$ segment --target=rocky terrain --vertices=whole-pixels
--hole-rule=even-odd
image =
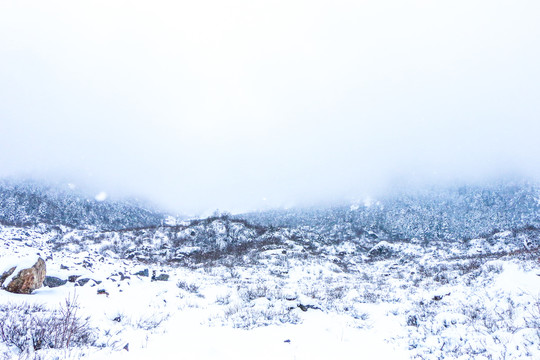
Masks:
[[[478,226],[492,231],[456,239],[451,230],[465,214],[458,207],[442,216],[429,204],[415,209],[415,224],[427,224],[432,214],[449,218],[448,236],[407,236],[405,221],[410,212],[392,222],[387,212],[377,226],[359,222],[375,210],[370,206],[333,209],[318,212],[315,221],[312,211],[297,215],[295,224],[285,222],[274,213],[239,216],[224,215],[181,222],[171,225],[158,224],[114,229],[93,225],[84,227],[42,222],[0,225],[0,276],[16,267],[3,281],[0,297],[0,359],[121,359],[125,358],[268,359],[388,358],[397,359],[500,359],[540,357],[540,233],[535,193],[519,190],[511,194],[530,194],[508,207],[521,214],[514,227],[504,225],[515,213],[501,213],[490,220],[470,204]],[[47,266],[43,285],[26,294],[12,292],[7,283],[26,265],[32,266],[41,257]],[[508,199],[484,205],[499,213]]]

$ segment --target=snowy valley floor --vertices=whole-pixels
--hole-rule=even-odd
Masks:
[[[479,249],[473,242],[466,247],[456,244],[381,243],[380,248],[389,247],[376,258],[359,257],[347,266],[337,263],[332,256],[313,256],[279,247],[258,252],[256,263],[240,258],[237,263],[184,267],[122,259],[109,252],[100,251],[101,244],[83,251],[55,250],[48,239],[30,235],[27,240],[9,236],[11,230],[4,228],[0,245],[0,271],[10,263],[38,254],[47,262],[47,275],[65,279],[76,274],[76,280],[54,288],[42,287],[29,296],[0,291],[0,323],[3,333],[0,343],[0,359],[347,359],[493,359],[540,358],[540,267],[538,251],[522,251],[504,255],[491,255],[501,249]],[[35,319],[59,315],[53,311],[64,307],[66,299],[76,303],[77,315],[83,323],[87,319],[88,338],[67,349],[52,349],[46,344],[37,350],[27,345],[31,334],[24,324],[35,326]],[[17,346],[9,342],[10,332],[22,328],[27,343]],[[168,280],[151,281],[154,270],[156,275],[168,274]],[[505,234],[499,235],[503,243]]]

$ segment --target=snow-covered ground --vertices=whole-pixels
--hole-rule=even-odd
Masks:
[[[257,254],[241,255],[235,260],[188,266],[121,258],[103,238],[96,242],[83,233],[76,233],[77,241],[58,247],[58,233],[46,228],[20,228],[3,226],[0,230],[0,265],[40,256],[46,261],[47,275],[73,281],[54,288],[43,287],[26,296],[0,291],[0,328],[18,321],[12,316],[21,304],[43,305],[37,316],[44,316],[64,306],[66,299],[77,304],[77,314],[82,320],[87,319],[91,335],[86,344],[60,349],[43,348],[36,351],[30,346],[23,353],[14,345],[0,340],[0,359],[76,359],[345,359],[372,358],[391,359],[434,359],[445,358],[478,359],[540,358],[540,265],[538,252],[510,246],[503,232],[489,244],[480,239],[459,243],[380,242],[367,253],[357,254],[357,248],[350,244],[341,244],[310,254],[295,243],[256,250]],[[22,311],[19,320],[34,315]],[[168,279],[158,280],[163,273]]]

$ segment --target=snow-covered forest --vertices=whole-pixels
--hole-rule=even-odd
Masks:
[[[31,259],[42,258],[46,264],[45,284],[28,295],[7,292],[9,279],[2,278],[4,290],[0,292],[0,353],[5,359],[112,358],[225,358],[312,359],[373,357],[426,359],[445,358],[474,359],[533,358],[540,355],[540,210],[539,188],[533,184],[519,183],[434,189],[328,208],[287,209],[245,214],[220,214],[204,219],[171,220],[166,213],[137,207],[135,203],[92,199],[78,192],[62,191],[36,182],[2,185],[2,215],[0,256],[2,273]]]

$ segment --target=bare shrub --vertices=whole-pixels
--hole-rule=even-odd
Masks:
[[[488,263],[490,264],[486,264],[484,270],[487,272],[498,274],[502,272],[503,270],[503,265],[499,263]]]
[[[224,312],[225,320],[235,328],[250,329],[262,326],[266,326],[272,324],[284,324],[282,323],[296,324],[300,323],[301,319],[296,311],[294,306],[290,307],[283,304],[269,304],[264,308],[258,308],[246,307],[239,304],[232,305],[226,308]]]
[[[246,302],[252,301],[258,298],[265,298],[269,292],[269,290],[265,284],[259,283],[259,284],[242,289],[239,290],[239,295],[242,300]]]
[[[530,309],[527,316],[525,318],[525,322],[527,326],[528,327],[534,329],[540,341],[540,296],[538,296],[535,300]]]
[[[450,283],[450,279],[447,273],[445,272],[438,272],[433,278],[433,280],[443,285],[446,284]]]
[[[180,280],[176,284],[178,288],[186,291],[192,293],[198,293],[199,289],[199,286],[193,283],[188,283],[184,281]]]
[[[169,318],[169,314],[155,314],[148,316],[139,318],[134,324],[136,327],[145,330],[151,330],[155,329],[160,326],[163,322]]]
[[[381,298],[381,293],[377,292],[375,288],[371,286],[364,286],[364,288],[360,291],[359,298],[359,302],[364,303],[377,303]]]
[[[462,263],[458,264],[458,266],[457,266],[460,271],[462,275],[472,272],[478,269],[482,266],[482,262],[478,259],[472,259]]]
[[[327,301],[331,301],[343,299],[349,290],[347,286],[342,285],[338,285],[340,286],[330,287],[326,288],[326,297]]]
[[[221,305],[226,305],[230,304],[230,301],[231,295],[232,294],[228,293],[224,295],[220,295],[216,297],[216,304]]]
[[[17,304],[10,304],[0,307],[0,340],[10,346],[16,347],[21,353],[30,349],[37,350],[48,348],[60,349],[93,344],[95,340],[94,331],[90,326],[87,318],[82,318],[78,313],[79,308],[76,297],[72,298],[68,297],[60,306],[59,309],[51,310],[41,305]]]
[[[492,309],[487,308],[485,304],[480,302],[469,304],[464,304],[460,307],[462,312],[467,318],[468,324],[474,329],[489,334],[493,334],[501,329],[512,334],[521,329],[516,324],[516,315],[514,310],[515,306],[514,302],[511,298],[507,298],[507,306],[503,307],[498,306]]]

